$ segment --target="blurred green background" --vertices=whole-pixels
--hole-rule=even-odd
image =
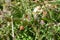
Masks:
[[[9,1],[5,0],[0,0],[0,40],[60,40],[60,0],[11,0],[11,2],[8,0]],[[14,33],[14,37],[12,36]],[[10,17],[13,16],[12,18]],[[12,27],[13,24],[13,29]],[[11,32],[14,31],[13,33]]]

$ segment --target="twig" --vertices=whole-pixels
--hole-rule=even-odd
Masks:
[[[7,10],[9,9],[9,6],[11,6],[11,0],[5,0],[6,6],[5,4],[5,9],[8,14],[11,14],[11,10]],[[11,16],[11,21],[12,33],[12,40],[14,40],[14,28],[13,21],[13,17],[14,16],[8,15]]]
[[[14,40],[14,32],[13,21],[13,16],[11,16],[11,21],[12,19],[11,23],[12,27],[12,34],[13,40]]]

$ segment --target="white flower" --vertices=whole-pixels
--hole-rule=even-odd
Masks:
[[[33,11],[33,13],[38,14],[42,13],[43,9],[40,8],[40,6],[36,6]]]
[[[37,13],[35,12],[39,11],[40,7],[41,6],[38,6],[34,8],[33,12]]]
[[[41,14],[43,11],[44,10],[39,7],[41,6],[36,6],[34,9],[32,15],[33,13],[34,19],[37,19],[39,14]]]

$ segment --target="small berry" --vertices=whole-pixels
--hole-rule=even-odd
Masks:
[[[20,30],[24,30],[24,26],[20,26]]]

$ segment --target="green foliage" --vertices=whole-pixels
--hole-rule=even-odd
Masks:
[[[0,19],[0,27],[1,25],[0,30],[0,40],[9,40],[7,39],[11,40],[15,39],[16,40],[60,40],[60,3],[59,5],[60,1],[58,0],[57,0],[53,2],[52,2],[49,0],[45,3],[45,0],[40,0],[35,2],[34,0],[12,0],[11,2],[11,6],[7,7],[10,8],[11,14],[11,15],[7,17],[5,15],[1,21]],[[34,10],[36,6],[40,6],[40,7],[39,11],[40,9],[44,10],[40,13],[41,12],[36,12],[36,13],[32,11]],[[11,25],[12,27],[11,22],[13,20],[14,34],[14,39],[12,36],[12,29]],[[1,2],[0,9],[3,9],[4,6],[1,5],[5,5],[3,0]],[[37,19],[36,17],[34,18],[35,15],[37,15]],[[13,19],[11,19],[11,16],[13,16]],[[23,26],[22,27],[22,28],[19,27]],[[39,13],[41,14],[38,14]]]

